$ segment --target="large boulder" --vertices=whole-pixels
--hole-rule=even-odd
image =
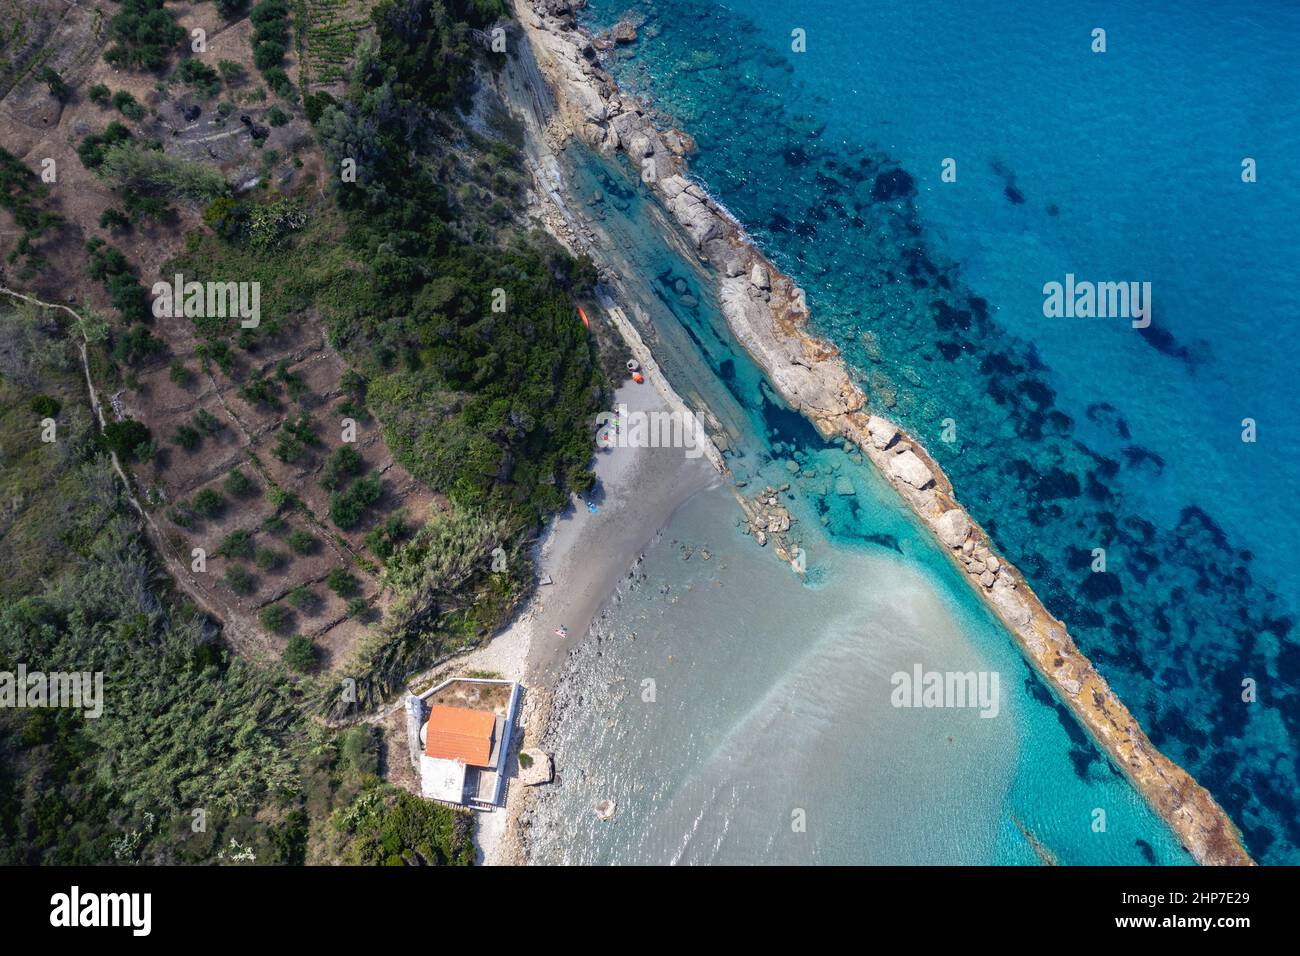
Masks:
[[[873,415],[868,418],[867,428],[872,444],[877,448],[883,450],[893,443],[899,432],[898,428],[892,423],[878,416]]]
[[[553,763],[550,755],[540,749],[532,748],[527,748],[520,751],[519,755],[520,759],[519,778],[520,782],[527,786],[535,786],[549,783],[553,778]]]
[[[722,232],[722,223],[705,202],[694,186],[690,185],[678,194],[669,204],[671,211],[692,238],[698,248]]]
[[[655,151],[653,140],[643,132],[636,132],[631,136],[627,145],[627,150],[632,157],[638,159],[652,155]]]
[[[934,529],[941,542],[950,548],[955,549],[959,548],[963,545],[970,533],[971,524],[967,516],[962,510],[955,508],[944,513],[934,522]]]
[[[1031,618],[1031,612],[1024,598],[1004,579],[999,577],[989,591],[990,599],[997,609],[1001,617],[1014,628],[1020,628],[1029,622]]]
[[[890,458],[889,467],[892,474],[899,479],[915,488],[920,489],[924,488],[933,482],[933,476],[931,472],[915,453],[909,450]]]

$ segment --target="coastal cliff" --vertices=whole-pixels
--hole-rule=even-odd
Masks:
[[[995,551],[989,538],[954,497],[951,482],[921,444],[893,422],[870,412],[863,391],[852,381],[834,346],[807,333],[808,310],[802,290],[772,265],[729,214],[686,176],[685,158],[693,144],[687,132],[659,128],[650,114],[620,89],[599,64],[596,42],[576,22],[570,0],[514,0],[517,17],[542,73],[555,96],[558,122],[552,124],[551,136],[573,135],[606,154],[624,152],[694,246],[695,254],[716,272],[722,308],[731,330],[789,404],[803,413],[825,436],[842,436],[857,444],[938,540],[969,581],[1014,635],[1026,657],[1174,831],[1197,862],[1209,865],[1251,865],[1236,828],[1212,796],[1181,768],[1158,751],[1104,679],[1073,642],[1064,625],[1045,609],[1018,571]]]

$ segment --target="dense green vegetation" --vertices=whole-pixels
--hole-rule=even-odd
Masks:
[[[0,865],[31,864],[394,862],[463,863],[472,861],[472,815],[401,798],[378,780],[378,740],[366,726],[333,732],[312,721],[284,671],[231,657],[213,624],[169,590],[137,517],[101,449],[106,443],[126,452],[142,438],[138,422],[98,437],[86,405],[83,380],[63,331],[43,309],[0,305],[0,446],[6,450],[0,489],[12,504],[0,522],[0,671],[33,670],[103,674],[103,709],[97,718],[71,708],[0,708]],[[60,438],[50,446],[37,438],[38,414],[56,418]],[[310,668],[316,652],[298,640],[289,661]],[[292,613],[287,609],[267,615],[267,626],[285,627]]]
[[[135,277],[134,270],[129,261],[121,251],[99,239],[92,239],[86,243],[87,258],[86,273],[90,278],[104,283],[117,307],[128,321],[139,321],[146,317],[148,306],[147,293]]]
[[[318,312],[333,346],[352,362],[340,413],[361,420],[373,414],[392,453],[409,472],[452,500],[453,508],[412,536],[400,516],[390,525],[381,484],[348,449],[321,459],[327,423],[308,405],[286,418],[274,438],[271,456],[294,467],[321,467],[321,482],[330,492],[330,520],[341,530],[363,532],[374,556],[405,569],[385,579],[398,593],[397,611],[374,631],[349,674],[357,680],[361,705],[394,690],[407,675],[445,654],[481,640],[498,626],[528,587],[530,574],[524,546],[546,516],[565,505],[570,492],[590,489],[591,417],[600,407],[605,378],[573,303],[596,278],[590,261],[573,259],[549,237],[522,224],[523,173],[506,127],[490,138],[465,127],[454,108],[469,100],[479,52],[469,39],[468,22],[484,24],[503,10],[499,4],[461,5],[459,22],[431,0],[384,0],[373,13],[376,33],[359,52],[345,98],[314,97],[306,104],[332,171],[354,160],[356,178],[334,175],[331,197],[218,197],[203,215],[213,232],[163,271],[216,271],[261,283],[263,327],[240,333],[228,323],[196,322],[204,359],[241,378],[241,393],[249,401],[276,408],[291,381],[240,371],[233,357],[278,334],[286,317]],[[285,37],[279,0],[266,0],[252,9],[267,44]],[[495,548],[512,556],[506,573],[491,572]],[[272,63],[268,46],[258,67]]]
[[[417,866],[442,865],[472,865],[474,858],[472,835],[473,822],[468,814],[451,814],[446,808],[391,787],[377,786],[367,790],[351,805],[337,812],[334,823],[339,830],[353,836],[347,862],[360,865]]]
[[[198,59],[192,58],[183,59],[177,68],[176,75],[183,83],[192,88],[201,99],[210,99],[214,97],[220,92],[221,82],[218,72]]]
[[[87,169],[96,169],[101,166],[108,150],[132,139],[130,130],[118,121],[112,121],[103,132],[88,134],[78,146],[77,151],[80,160]]]
[[[163,69],[186,35],[162,0],[118,0],[119,12],[110,20],[109,37],[113,44],[104,55],[104,59],[115,66],[158,71]]]
[[[250,18],[254,27],[252,42],[254,62],[272,91],[283,98],[292,99],[296,96],[294,86],[282,64],[291,44],[291,27],[288,0],[262,0],[251,9]]]
[[[34,456],[9,478],[60,493],[39,515],[60,531],[41,540],[21,521],[4,529],[0,553],[14,543],[22,589],[0,589],[0,668],[19,660],[72,669],[103,668],[115,708],[98,722],[59,712],[0,713],[0,862],[218,861],[461,864],[472,862],[472,817],[412,797],[377,780],[379,753],[370,728],[328,732],[307,714],[343,715],[395,692],[413,672],[494,632],[531,584],[527,546],[543,519],[592,483],[590,418],[601,406],[606,379],[573,304],[596,278],[590,262],[576,260],[522,218],[523,169],[503,121],[491,136],[468,128],[456,110],[468,104],[482,54],[468,33],[505,12],[501,0],[382,0],[344,95],[315,94],[304,104],[325,153],[332,189],[280,195],[273,185],[235,198],[216,174],[147,147],[118,122],[82,140],[80,159],[122,193],[123,212],[105,218],[105,229],[165,216],[170,201],[200,205],[211,232],[187,237],[186,252],[162,271],[235,276],[261,284],[263,323],[257,330],[196,317],[199,364],[233,379],[245,401],[280,414],[270,456],[316,474],[329,495],[329,530],[289,491],[269,480],[258,459],[161,510],[185,530],[240,513],[239,502],[261,494],[278,509],[268,520],[226,534],[214,554],[227,596],[257,594],[296,555],[319,553],[347,536],[375,556],[327,572],[323,587],[300,585],[256,612],[263,629],[288,637],[280,664],[234,660],[213,624],[168,590],[139,520],[102,455],[112,448],[127,462],[200,451],[217,424],[205,410],[158,436],[128,418],[97,434],[85,410],[76,367],[66,354],[29,382],[18,365],[0,365],[0,426],[5,450],[30,446],[38,405],[59,422],[58,469]],[[160,353],[148,329],[147,289],[121,253],[100,239],[88,243],[88,275],[104,285],[126,328],[107,331],[91,362],[133,364]],[[305,317],[319,320],[349,365],[338,406],[325,403],[291,367],[257,360],[257,351]],[[356,616],[378,609],[371,571],[395,597],[341,672],[318,678],[319,649],[300,631],[331,590]],[[378,424],[396,460],[441,495],[432,515],[401,512],[356,448],[335,448],[337,417]],[[159,0],[123,0],[110,28],[115,64],[160,70],[180,46],[175,21]],[[261,0],[252,9],[256,66],[280,96],[296,96],[283,65],[292,30],[285,0]],[[177,77],[209,96],[218,74],[188,58]],[[168,377],[188,389],[196,374],[177,356]],[[356,679],[356,706],[337,698],[343,676]],[[208,811],[206,830],[190,830],[195,808]],[[60,336],[19,326],[46,347]],[[94,101],[133,108],[105,88]],[[218,10],[234,17],[244,4],[228,0]],[[356,179],[337,175],[352,160]]]
[[[26,279],[35,275],[45,266],[45,258],[33,246],[48,231],[62,225],[63,218],[45,208],[49,195],[48,188],[33,171],[14,155],[0,147],[0,207],[9,212],[22,234],[8,258],[9,263],[15,263],[21,258],[26,260],[20,277]]]

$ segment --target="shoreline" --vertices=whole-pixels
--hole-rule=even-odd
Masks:
[[[590,625],[620,583],[634,567],[646,545],[664,528],[680,504],[717,483],[720,476],[707,455],[689,459],[678,449],[626,447],[602,450],[596,459],[597,486],[592,493],[552,519],[536,548],[539,585],[518,617],[488,644],[455,662],[455,670],[492,669],[525,685],[514,744],[516,749],[542,746],[549,725],[556,681],[570,657],[588,636]],[[517,821],[530,806],[535,788],[524,786],[511,772],[503,806],[480,817],[476,841],[485,864],[494,865],[525,862]],[[614,401],[626,403],[631,411],[667,411],[672,404],[648,384],[620,387]],[[599,509],[594,513],[587,510],[587,499]],[[567,637],[555,632],[567,628]]]
[[[644,180],[694,245],[694,253],[716,276],[722,309],[731,331],[788,403],[807,417],[825,437],[841,436],[855,443],[940,543],[971,585],[1011,633],[1031,665],[1173,831],[1194,859],[1203,865],[1253,865],[1235,825],[1206,789],[1153,745],[1135,719],[1069,635],[1064,624],[1049,613],[1016,568],[998,554],[987,535],[954,497],[950,480],[917,440],[891,421],[868,412],[866,396],[851,379],[834,346],[807,333],[809,314],[803,291],[768,260],[732,215],[685,175],[690,136],[677,130],[660,130],[633,99],[624,95],[600,64],[591,35],[577,23],[569,0],[513,0],[516,15],[556,104],[561,131],[548,126],[548,137],[572,135],[609,156],[620,150],[642,169]]]
[[[512,624],[483,648],[456,662],[459,668],[503,666],[526,686],[514,746],[544,748],[557,683],[571,654],[585,640],[590,623],[640,558],[642,551],[687,499],[711,486],[729,472],[717,446],[707,435],[700,457],[689,460],[677,449],[619,448],[597,451],[594,469],[598,480],[591,497],[601,511],[591,515],[579,502],[551,519],[535,550],[540,584]],[[501,101],[520,115],[525,129],[524,155],[534,182],[530,214],[573,255],[593,251],[589,239],[582,234],[579,217],[568,207],[555,150],[570,137],[562,125],[555,122],[558,104],[531,56],[513,57],[503,71],[492,78]],[[605,293],[597,293],[598,304],[640,365],[645,384],[626,383],[613,395],[613,405],[625,401],[630,411],[689,412],[689,406],[673,388],[622,307]],[[510,779],[504,806],[480,819],[476,840],[482,862],[492,866],[527,862],[519,819],[529,811],[537,791]],[[615,276],[607,282],[615,296],[625,298]],[[560,625],[570,629],[566,639],[555,634]]]

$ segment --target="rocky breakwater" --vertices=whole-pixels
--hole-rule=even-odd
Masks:
[[[517,14],[542,71],[555,92],[566,131],[604,153],[624,152],[688,237],[700,259],[716,270],[722,307],[732,331],[787,401],[809,418],[825,436],[844,436],[858,445],[933,534],[1018,641],[1027,658],[1173,830],[1197,862],[1214,865],[1246,865],[1252,863],[1231,820],[1202,786],[1154,747],[1137,722],[1070,637],[1063,623],[1050,615],[1016,569],[996,553],[988,537],[953,496],[951,482],[918,441],[895,424],[868,411],[866,397],[850,377],[834,346],[807,333],[808,311],[802,290],[768,261],[730,215],[684,174],[691,138],[678,130],[659,130],[648,112],[621,91],[600,64],[591,37],[577,25],[571,0],[514,0]],[[771,488],[751,500],[741,499],[752,530],[769,534]]]

